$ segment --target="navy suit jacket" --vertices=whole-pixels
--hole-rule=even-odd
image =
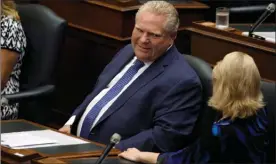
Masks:
[[[160,57],[147,68],[118,98],[104,114],[96,124],[92,130],[89,139],[101,143],[108,144],[113,133],[119,133],[122,137],[122,141],[115,147],[123,150],[132,147],[145,151],[153,151],[162,152],[173,151],[182,148],[188,144],[192,131],[198,115],[201,104],[201,85],[198,76],[185,60],[182,54],[179,53],[175,46],[172,46],[165,54]],[[99,77],[92,93],[88,95],[81,105],[74,111],[73,115],[76,115],[76,120],[74,123],[72,131],[76,130],[79,120],[81,116],[92,99],[102,91],[109,83],[134,56],[133,47],[129,44],[121,50],[105,68]]]

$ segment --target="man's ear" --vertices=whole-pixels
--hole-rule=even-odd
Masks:
[[[177,32],[172,32],[174,33],[170,34],[171,39],[174,41],[175,40],[177,36]]]

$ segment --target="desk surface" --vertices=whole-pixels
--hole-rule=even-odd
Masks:
[[[69,164],[92,164],[96,163],[96,162],[98,158],[87,158],[69,159],[58,159],[51,157],[41,157],[43,158],[39,158],[32,160],[32,164],[43,164],[52,163]],[[124,159],[117,157],[106,157],[102,162],[102,164],[139,164],[141,163],[134,162]]]
[[[100,6],[124,12],[127,11],[138,10],[141,5],[147,1],[150,1],[148,0],[128,0],[128,2],[123,2],[119,0],[84,0],[84,2],[91,4],[95,4]],[[207,9],[210,7],[200,2],[189,0],[170,0],[170,4],[171,2],[177,9],[181,8],[190,9]]]
[[[276,67],[275,62],[276,64],[276,44],[271,42],[264,41],[241,35],[243,31],[247,31],[251,26],[248,24],[231,25],[231,27],[236,27],[223,30],[219,30],[215,28],[215,24],[212,22],[194,22],[192,26],[187,28],[187,32],[191,33],[191,54],[199,57],[206,61],[212,65],[214,65],[219,61],[227,54],[234,51],[240,51],[248,54],[253,57],[263,79],[271,81],[276,81],[276,72],[275,74]],[[270,25],[262,25],[257,31],[269,31],[275,27],[275,23]]]
[[[271,32],[276,30],[276,24],[263,24],[259,26],[255,31],[256,32]],[[230,24],[230,27],[237,29],[244,32],[248,32],[250,30],[251,26],[251,24]]]
[[[17,132],[24,131],[40,130],[47,129],[45,126],[45,128],[41,126],[38,126],[29,122],[23,121],[19,121],[15,120],[17,121],[1,121],[1,133]]]
[[[138,163],[130,161],[120,158],[107,158],[101,163],[104,164],[138,164]],[[92,164],[96,162],[97,160],[97,158],[83,158],[85,159],[81,159],[65,160],[65,161],[70,164]]]
[[[90,142],[86,144],[75,145],[57,146],[47,147],[35,148],[31,149],[34,150],[40,154],[44,155],[44,156],[65,157],[63,158],[70,157],[72,158],[77,157],[87,157],[96,156],[94,157],[100,156],[101,153],[105,147],[104,145],[83,139],[84,140]],[[9,121],[1,121],[2,126],[1,133],[16,132],[24,131],[37,130],[49,129],[51,128],[46,127],[38,124],[23,120],[13,120]],[[116,155],[120,152],[118,150],[114,149],[115,150],[111,152],[111,155]],[[78,137],[71,135],[70,135],[68,135],[76,138]],[[56,131],[58,130],[51,129],[52,130]]]

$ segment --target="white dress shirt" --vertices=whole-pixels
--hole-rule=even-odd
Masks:
[[[79,122],[77,130],[77,136],[81,135],[80,134],[81,128],[83,124],[83,122],[85,118],[89,112],[98,101],[115,85],[126,72],[134,63],[137,58],[136,59],[136,55],[125,67],[121,70],[101,92],[90,102],[83,114]],[[91,130],[103,115],[109,108],[118,98],[139,76],[153,63],[151,62],[144,63],[145,65],[138,70],[138,71],[130,81],[127,85],[126,84],[122,90],[121,90],[119,94],[110,101],[103,107],[98,115],[95,120],[91,128]],[[76,116],[72,116],[66,123],[65,125],[71,125],[74,123]]]

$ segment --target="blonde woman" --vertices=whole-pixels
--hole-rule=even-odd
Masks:
[[[264,108],[263,97],[260,88],[260,83],[261,77],[253,59],[248,55],[241,52],[233,52],[226,55],[223,60],[216,65],[213,70],[213,95],[209,101],[209,106],[217,110],[219,114],[217,121],[213,123],[212,132],[213,136],[210,138],[201,138],[188,147],[176,152],[166,153],[161,154],[148,152],[141,152],[134,148],[129,149],[118,156],[134,161],[145,163],[183,164],[184,163],[258,163],[265,163],[265,158],[266,134],[268,123],[266,110]]]
[[[11,0],[1,0],[1,54],[0,52],[1,58],[1,94],[10,94],[15,93],[19,91],[19,81],[20,69],[25,51],[26,45],[26,38],[21,24],[20,19],[15,7],[15,3]],[[12,119],[16,119],[18,114],[18,104],[9,105],[1,104],[1,120]]]

